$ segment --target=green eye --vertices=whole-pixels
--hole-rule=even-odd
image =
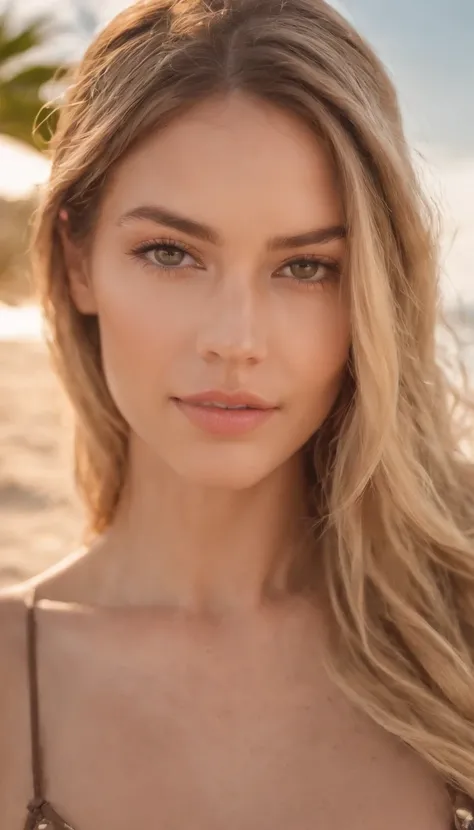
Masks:
[[[300,283],[305,283],[309,285],[321,285],[329,280],[333,280],[338,277],[340,273],[338,265],[334,262],[312,256],[308,256],[286,263],[281,270],[281,275]],[[285,269],[288,269],[290,273],[284,273]]]

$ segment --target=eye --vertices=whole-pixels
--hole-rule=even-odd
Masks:
[[[308,255],[291,261],[285,264],[278,274],[299,283],[309,284],[311,286],[318,286],[332,279],[333,280],[340,275],[340,267],[334,260],[328,260]],[[284,273],[286,271],[290,273]]]
[[[132,249],[130,255],[142,264],[146,266],[150,265],[168,271],[177,270],[196,265],[196,261],[181,243],[179,245],[172,240],[152,240],[141,244]],[[186,256],[190,258],[191,262],[186,262]]]

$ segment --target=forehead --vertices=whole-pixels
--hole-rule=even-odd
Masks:
[[[328,150],[311,129],[292,114],[265,102],[235,94],[224,99],[209,100],[196,106],[163,129],[155,131],[127,155],[117,166],[105,200],[104,209],[111,217],[138,204],[160,203],[224,229],[228,223],[245,221],[247,225],[268,223],[273,227],[283,225],[282,231],[300,230],[310,223],[339,223],[343,221],[342,201],[335,168]]]

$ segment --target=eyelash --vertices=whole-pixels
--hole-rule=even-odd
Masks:
[[[190,248],[181,242],[179,243],[172,239],[154,239],[134,247],[130,252],[130,256],[138,261],[141,266],[146,267],[153,267],[168,273],[174,273],[183,269],[188,266],[165,266],[147,259],[146,254],[153,250],[160,248],[170,248],[191,256],[195,258]],[[328,271],[328,275],[312,281],[300,279],[296,277],[286,277],[293,282],[306,289],[320,289],[324,288],[325,284],[341,275],[338,264],[334,261],[312,255],[301,255],[282,264],[281,269],[301,262],[324,266]]]

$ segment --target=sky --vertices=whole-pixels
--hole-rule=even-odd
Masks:
[[[444,206],[446,267],[455,293],[459,289],[465,299],[474,304],[474,93],[474,0],[332,0],[334,4],[349,18],[375,49],[390,72],[398,91],[408,140],[425,157],[430,185]],[[19,22],[40,13],[48,12],[62,28],[62,34],[56,38],[55,55],[59,60],[80,56],[91,37],[90,27],[95,25],[94,17],[99,17],[99,26],[128,4],[127,0],[101,0],[99,14],[97,0],[0,0],[0,12],[8,7],[12,12],[13,22]],[[3,163],[0,146],[0,189],[10,166]]]
[[[346,0],[345,4],[358,28],[368,37],[390,70],[400,94],[403,108],[412,134],[421,141],[438,146],[450,154],[474,156],[474,97],[472,89],[474,82],[474,0]]]

